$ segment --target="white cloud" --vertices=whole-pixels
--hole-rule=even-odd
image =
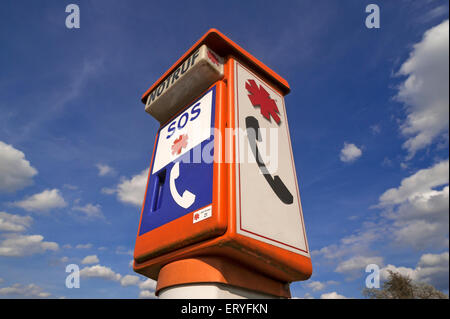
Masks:
[[[442,248],[448,247],[448,225],[441,225],[438,223],[432,223],[421,220],[404,223],[396,223],[397,228],[393,233],[395,242],[403,246],[411,246],[418,250],[422,250],[433,247]]]
[[[101,210],[101,206],[98,204],[94,205],[89,203],[84,206],[75,206],[71,209],[82,212],[86,218],[91,219],[103,218],[104,216]]]
[[[354,275],[363,273],[367,265],[371,264],[375,264],[379,266],[383,266],[383,258],[374,256],[375,257],[355,256],[338,264],[337,268],[335,270],[336,272],[343,273],[349,275]]]
[[[24,286],[20,284],[15,284],[12,286],[8,287],[0,288],[0,295],[11,296],[17,296],[25,298],[46,298],[50,296],[51,294],[42,290],[43,289],[34,284],[30,284],[26,286]]]
[[[138,276],[132,275],[126,275],[120,280],[120,284],[125,287],[128,286],[137,285],[140,283],[140,279]]]
[[[431,267],[443,265],[448,265],[449,261],[449,252],[445,252],[441,254],[426,254],[422,255],[419,261],[419,266],[426,267]]]
[[[154,280],[149,278],[139,284],[139,288],[142,290],[150,290],[155,291],[156,289],[157,282]]]
[[[390,232],[396,242],[403,245],[411,246],[417,249],[423,249],[427,247],[448,247],[449,203],[449,161],[445,160],[435,164],[429,168],[420,170],[414,174],[402,180],[399,188],[392,188],[383,193],[380,197],[378,207],[384,209],[384,216],[391,221]]]
[[[360,148],[358,148],[355,144],[344,142],[344,146],[341,150],[340,155],[340,160],[344,162],[352,162],[354,161],[362,155],[362,152]]]
[[[9,214],[5,212],[0,212],[0,231],[5,231],[18,232],[25,231],[31,224],[33,220],[32,217],[28,216],[22,216],[11,214]]]
[[[141,206],[143,202],[144,198],[147,181],[148,173],[148,169],[145,169],[140,173],[134,176],[129,179],[122,178],[122,181],[114,188],[103,188],[102,193],[108,194],[112,194],[116,193],[118,200],[124,203],[131,204],[137,206]]]
[[[430,191],[434,188],[441,185],[448,184],[449,180],[449,159],[440,162],[429,168],[420,170],[413,175],[402,180],[400,186],[397,188],[391,188],[383,193],[380,198],[380,205],[384,206],[401,203],[416,196],[421,193]]]
[[[142,282],[139,276],[133,275],[128,275],[122,276],[121,274],[117,273],[108,267],[97,264],[93,266],[88,266],[79,271],[82,277],[93,278],[101,278],[107,280],[115,281],[119,283],[123,287],[136,286],[140,289],[139,298],[156,298],[155,294],[156,286],[156,281],[148,278]]]
[[[139,298],[144,299],[156,299],[156,296],[154,291],[144,290],[139,292]]]
[[[97,164],[96,165],[96,166],[99,172],[98,173],[99,177],[100,176],[114,175],[115,174],[115,170],[111,166],[104,164],[99,164],[101,163]]]
[[[291,299],[314,299],[314,297],[309,293],[305,293],[303,297],[292,296]]]
[[[406,169],[409,167],[409,164],[404,162],[401,162],[400,165],[401,169],[405,170]]]
[[[448,248],[449,202],[449,165],[448,160],[444,160],[403,179],[398,187],[389,189],[380,196],[378,204],[373,207],[382,209],[381,214],[373,220],[373,216],[363,222],[362,227],[356,230],[352,234],[341,239],[336,243],[323,247],[319,250],[311,251],[314,258],[323,258],[326,263],[332,263],[336,265],[335,271],[346,274],[357,273],[358,269],[363,270],[363,266],[372,263],[382,266],[382,258],[371,260],[364,256],[376,256],[377,252],[371,250],[373,245],[391,245],[394,249],[411,248],[422,250],[429,247],[436,249],[443,249]]]
[[[344,275],[347,280],[354,280],[366,276],[365,269],[368,264],[376,264],[381,267],[384,265],[383,258],[376,255],[379,252],[372,250],[373,243],[385,244],[384,240],[387,240],[389,235],[389,226],[382,221],[376,223],[372,222],[364,222],[360,229],[355,230],[353,234],[342,238],[334,244],[323,247],[319,250],[312,251],[312,254],[317,263],[332,265],[334,266],[334,271]]]
[[[24,153],[16,149],[12,146],[1,141],[0,142],[0,192],[13,192],[32,184],[32,178],[38,173],[36,169],[31,166],[29,161],[25,159]]]
[[[329,261],[338,262],[342,262],[343,259],[348,259],[355,256],[360,256],[367,255],[370,251],[370,246],[373,242],[386,237],[386,231],[385,226],[371,223],[364,223],[362,229],[357,230],[354,234],[341,238],[337,244],[333,244],[323,247],[319,250],[312,251],[312,255],[316,257],[323,257]]]
[[[380,275],[382,280],[386,280],[389,276],[388,270],[409,276],[413,281],[420,282],[424,282],[430,284],[438,289],[448,289],[449,285],[449,252],[445,252],[440,254],[426,254],[422,255],[416,267],[417,268],[402,267],[398,267],[390,264],[380,270]]]
[[[381,126],[379,124],[375,124],[375,125],[370,126],[371,131],[373,135],[376,135],[380,133],[381,131]]]
[[[412,196],[399,206],[399,208],[396,213],[398,218],[401,218],[407,220],[423,217],[431,221],[444,221],[448,215],[449,187],[446,186],[439,190],[430,190],[417,193]]]
[[[127,247],[123,246],[120,246],[116,247],[115,253],[119,255],[129,255],[133,256],[133,249],[127,249]]]
[[[320,296],[320,299],[346,299],[348,298],[344,296],[339,294],[336,292],[331,292],[329,293],[325,293]]]
[[[143,202],[144,198],[148,174],[148,169],[144,169],[140,174],[134,176],[129,180],[123,180],[117,187],[117,195],[119,200],[125,203],[129,203],[137,206],[141,206]]]
[[[396,99],[404,103],[407,117],[400,127],[401,132],[407,139],[403,146],[408,152],[407,159],[411,159],[417,152],[431,144],[437,137],[448,135],[449,117],[449,21],[447,20],[426,31],[421,42],[415,44],[409,57],[400,68],[398,74],[408,78],[400,85]]]
[[[314,292],[320,291],[325,289],[327,286],[332,285],[338,284],[339,283],[333,280],[329,280],[324,282],[310,280],[305,283],[305,286],[309,288]],[[302,299],[304,299],[308,298],[309,293],[308,295],[307,293]]]
[[[20,257],[44,252],[48,250],[56,251],[60,248],[57,243],[53,242],[49,242],[43,241],[44,237],[40,235],[28,235],[10,234],[3,237],[6,238],[0,241],[0,256],[5,256]]]
[[[12,205],[22,208],[28,211],[37,211],[46,212],[53,209],[58,208],[62,208],[68,206],[64,199],[61,195],[59,189],[53,189],[51,190],[45,190],[41,193],[35,194],[21,201],[13,202]]]
[[[83,264],[94,264],[99,263],[99,259],[98,259],[97,255],[88,255],[90,256],[86,256],[81,262]]]
[[[326,285],[324,283],[317,281],[310,281],[305,285],[313,291],[315,291],[313,292],[319,291],[324,289]]]
[[[149,278],[144,281],[138,284],[140,290],[141,290],[139,294],[139,298],[146,299],[155,299],[156,297],[155,293],[156,289],[157,282],[154,280]]]
[[[105,266],[97,265],[93,265],[95,266],[90,266],[86,267],[81,270],[80,269],[80,274],[82,277],[97,278],[102,278],[108,280],[117,281],[121,281],[119,280],[123,277],[118,273],[114,272],[111,268]]]
[[[88,249],[92,248],[93,245],[89,243],[85,244],[79,244],[74,247],[77,249]]]

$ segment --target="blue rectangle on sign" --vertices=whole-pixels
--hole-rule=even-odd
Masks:
[[[173,119],[159,129],[155,153],[149,173],[150,174],[140,227],[139,236],[212,203],[213,177],[215,98],[215,86]]]

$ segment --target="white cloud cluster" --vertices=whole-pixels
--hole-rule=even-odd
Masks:
[[[322,257],[337,264],[335,271],[343,274],[350,275],[363,272],[365,266],[372,263],[383,266],[383,259],[370,253],[372,244],[381,241],[393,243],[422,250],[428,247],[439,248],[448,248],[449,202],[449,160],[444,160],[403,179],[398,187],[386,190],[380,197],[377,207],[383,210],[377,222],[363,222],[363,227],[352,234],[341,239],[338,243],[327,246],[312,252],[313,256]]]
[[[40,235],[24,235],[19,233],[28,229],[33,221],[32,216],[21,216],[4,212],[0,212],[0,231],[5,232],[0,238],[0,256],[11,257],[18,257],[29,256],[35,254],[42,253],[46,251],[55,251],[59,249],[59,245],[57,243],[53,242],[44,241],[44,237]]]
[[[427,192],[438,186],[448,184],[449,180],[449,161],[445,160],[436,164],[430,168],[417,171],[415,174],[402,180],[399,187],[389,189],[380,196],[380,206],[385,206],[403,203],[404,202],[415,197],[419,194]]]
[[[58,189],[53,189],[49,190],[47,189],[40,193],[35,194],[20,201],[13,202],[12,205],[23,209],[27,211],[32,211],[47,212],[53,209],[66,207],[67,204]]]
[[[24,286],[20,284],[14,284],[13,286],[0,288],[0,295],[9,296],[18,296],[24,298],[46,298],[50,296],[51,296],[51,294],[42,290],[43,289],[34,284],[31,284]]]
[[[120,280],[120,284],[125,287],[128,286],[132,286],[137,285],[141,282],[140,277],[139,277],[135,275],[126,275]]]
[[[448,288],[448,253],[438,255],[424,254],[415,268],[399,267],[391,265],[384,266],[384,258],[376,255],[372,248],[372,244],[389,244],[396,249],[405,247],[417,249],[423,251],[427,248],[440,249],[448,249],[449,219],[449,160],[443,160],[428,168],[422,169],[402,180],[399,186],[385,191],[379,198],[379,203],[374,207],[382,210],[380,215],[375,220],[365,221],[360,228],[352,234],[341,239],[336,243],[311,252],[315,258],[324,258],[325,262],[335,264],[335,272],[346,275],[350,280],[365,274],[365,267],[369,264],[375,264],[381,267],[385,275],[387,269],[396,270],[409,275],[415,280],[428,282],[439,289]],[[323,287],[319,283],[311,283],[310,289],[319,289]]]
[[[0,241],[0,256],[19,257],[31,255],[38,253],[42,253],[48,250],[55,251],[59,249],[58,243],[44,241],[44,237],[40,235],[21,235],[16,233],[4,235],[4,239]]]
[[[291,296],[291,299],[316,299],[309,293],[305,293],[303,297],[293,296]]]
[[[140,289],[139,298],[156,298],[155,293],[156,285],[156,281],[149,279],[142,281],[139,276],[133,275],[127,275],[123,276],[118,273],[113,271],[111,268],[99,264],[92,266],[88,266],[80,270],[80,275],[83,277],[96,278],[100,278],[104,279],[118,282],[121,286],[125,287],[132,286],[136,286]],[[98,257],[97,260],[98,263]]]
[[[355,256],[339,263],[335,271],[339,273],[343,273],[349,275],[359,275],[363,272],[367,265],[371,264],[375,264],[379,266],[383,266],[383,258],[375,256],[373,257],[359,256]]]
[[[97,278],[101,278],[109,280],[118,281],[123,277],[118,273],[114,272],[111,268],[104,266],[99,265],[95,265],[93,266],[88,266],[80,270],[80,276],[84,277]]]
[[[414,174],[402,180],[399,187],[389,189],[380,196],[378,207],[383,208],[385,217],[393,222],[391,233],[395,237],[395,242],[406,245],[410,245],[418,249],[422,249],[430,246],[437,247],[448,247],[449,203],[449,160],[444,160],[428,168],[420,170]]]
[[[306,287],[310,288],[314,292],[322,290],[325,288],[325,284],[319,281],[310,281],[306,283]]]
[[[403,146],[408,152],[407,159],[411,159],[418,151],[430,145],[439,136],[448,136],[449,116],[449,20],[447,20],[425,32],[422,41],[414,45],[409,57],[402,65],[397,74],[408,77],[400,86],[396,99],[404,103],[407,115],[406,119],[400,128],[401,132],[407,139]]]
[[[144,299],[154,299],[156,298],[155,293],[154,291],[145,290],[141,290],[139,294],[139,298]]]
[[[337,282],[335,281],[330,280],[325,282],[316,281],[312,281],[310,280],[304,285],[309,288],[314,292],[320,291],[324,289],[328,286],[333,284],[337,284]],[[305,297],[306,299],[306,294]]]
[[[148,172],[147,168],[140,173],[134,176],[129,179],[122,178],[121,182],[114,188],[103,188],[101,193],[110,194],[117,194],[117,199],[121,202],[134,205],[138,207],[142,205],[144,199],[146,186],[147,182]]]
[[[139,298],[146,299],[154,299],[156,298],[155,294],[156,286],[157,282],[154,280],[149,278],[139,284],[140,291]]]
[[[439,289],[448,289],[449,285],[449,252],[445,252],[440,254],[426,254],[422,255],[416,267],[417,268],[399,267],[390,264],[380,270],[381,279],[386,280],[389,276],[388,270],[409,276],[414,281],[428,283]]]
[[[26,230],[31,224],[33,220],[31,216],[21,216],[4,212],[0,212],[0,231],[17,232],[21,232]]]
[[[85,244],[78,244],[74,247],[77,249],[88,249],[92,248],[93,245],[89,243]]]
[[[320,296],[320,299],[348,299],[348,298],[344,296],[339,294],[336,292],[331,292],[329,293],[325,293]]]
[[[358,148],[355,144],[344,142],[344,146],[341,150],[340,155],[340,160],[343,162],[352,162],[354,161],[362,155],[362,152],[360,148]]]
[[[117,246],[115,252],[116,254],[121,255],[128,255],[133,256],[133,249],[130,249],[124,246]]]
[[[88,255],[90,256],[86,256],[81,262],[83,264],[94,264],[99,263],[99,259],[98,259],[97,255]]]
[[[83,206],[75,206],[72,208],[74,211],[78,211],[82,212],[87,219],[93,219],[104,218],[104,216],[102,212],[101,207],[99,204],[94,205],[94,204],[89,203]]]
[[[12,146],[1,141],[0,142],[0,192],[13,192],[24,188],[32,183],[32,178],[38,173],[36,169],[30,165],[29,161],[25,159],[25,154]]]
[[[370,252],[370,247],[373,242],[386,237],[386,228],[382,225],[370,223],[366,223],[363,228],[358,230],[353,234],[340,239],[338,243],[329,245],[321,248],[322,249],[312,251],[312,255],[315,257],[322,257],[329,261],[340,264],[352,258],[359,258],[357,259],[342,265],[340,269],[353,268],[349,265],[355,263],[363,258],[374,258],[372,257],[367,257]],[[356,257],[358,256],[364,256],[362,257]]]

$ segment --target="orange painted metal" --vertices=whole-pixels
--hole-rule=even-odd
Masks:
[[[205,257],[190,258],[184,259],[170,263],[162,268],[159,274],[158,281],[155,294],[158,295],[163,289],[179,285],[206,283],[217,283],[246,289],[252,291],[256,291],[277,297],[291,298],[291,296],[288,284],[273,279],[255,272],[250,269],[230,260],[213,256],[203,256]]]
[[[240,60],[265,77],[277,87],[279,88],[281,92],[285,95],[291,91],[287,81],[273,71],[241,47],[219,31],[219,30],[212,28],[203,36],[181,57],[142,95],[141,101],[145,104],[149,93],[165,80],[168,75],[184,62],[184,61],[189,55],[203,44],[205,44],[216,53],[224,57],[230,55],[231,55]]]

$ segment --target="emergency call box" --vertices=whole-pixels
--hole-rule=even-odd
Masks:
[[[156,135],[134,253],[134,271],[156,280],[162,267],[176,261],[199,256],[218,256],[281,282],[289,282],[308,279],[313,274],[290,137],[284,96],[290,91],[288,83],[277,74],[217,30],[211,29],[180,58],[141,98],[147,112],[161,123]]]

